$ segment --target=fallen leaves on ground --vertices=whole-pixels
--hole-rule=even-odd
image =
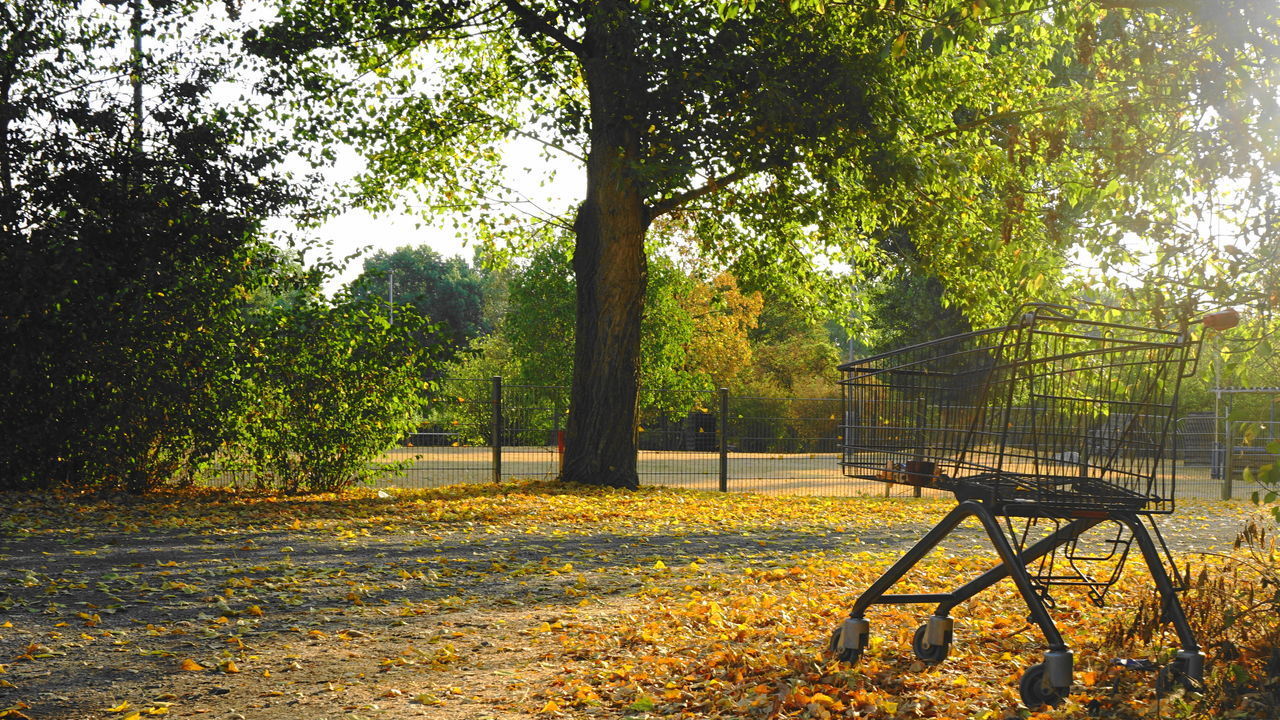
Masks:
[[[294,497],[191,490],[149,499],[6,495],[0,521],[0,717],[64,717],[89,709],[138,718],[251,709],[255,717],[278,718],[345,713],[347,717],[417,717],[427,707],[438,717],[617,716],[725,717],[1003,718],[1032,716],[1017,705],[1017,679],[1043,650],[1043,640],[1024,623],[1025,606],[1006,582],[956,609],[956,642],[946,662],[928,667],[911,656],[911,637],[930,607],[878,606],[871,611],[872,645],[855,668],[832,663],[821,651],[857,595],[952,505],[952,501],[873,498],[829,499],[698,493],[649,488],[633,493],[532,482]],[[1099,611],[1073,592],[1055,592],[1055,615],[1076,652],[1077,677],[1092,686],[1043,718],[1078,716],[1092,700],[1118,716],[1151,708],[1150,678],[1117,677],[1110,665],[1117,619],[1134,614],[1151,593],[1150,579],[1134,568]],[[899,585],[895,592],[938,592],[980,572],[993,562],[985,537],[970,527]],[[1249,505],[1191,502],[1176,519],[1179,542],[1227,548]],[[1175,641],[1158,635],[1122,650],[1158,659]],[[1193,705],[1177,697],[1162,705],[1165,714]],[[1256,657],[1231,661],[1252,673]]]

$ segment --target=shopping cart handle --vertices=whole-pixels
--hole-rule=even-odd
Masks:
[[[1204,316],[1201,321],[1206,328],[1222,331],[1236,327],[1239,321],[1239,314],[1235,309],[1229,308],[1229,309],[1209,314]]]

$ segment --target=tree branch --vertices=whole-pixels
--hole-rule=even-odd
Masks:
[[[518,125],[484,109],[477,103],[462,99],[461,102],[478,113],[487,116],[496,123],[502,125],[511,133],[539,143],[549,149],[558,151],[584,164],[588,161],[583,154],[575,152],[569,148],[525,130]]]
[[[964,132],[995,123],[1017,120],[1026,117],[1065,109],[1076,103],[1074,101],[1055,105],[1045,106],[1018,111],[1010,111],[997,113],[970,121],[956,124],[955,126],[924,135],[921,139],[930,140],[952,134]]]
[[[1189,0],[1094,0],[1095,4],[1104,9],[1160,10],[1172,10],[1195,11],[1199,8],[1199,4]]]
[[[711,179],[702,186],[662,200],[650,206],[650,219],[655,218],[679,208],[687,203],[725,187],[754,173],[756,170],[738,169],[726,175]]]
[[[579,41],[569,36],[565,30],[553,24],[550,20],[515,0],[503,0],[506,7],[518,18],[518,24],[540,33],[553,40],[567,50],[580,58],[585,55],[585,46]]]

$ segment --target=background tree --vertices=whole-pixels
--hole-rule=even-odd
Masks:
[[[967,332],[973,328],[958,307],[944,304],[945,289],[936,277],[914,273],[908,266],[882,279],[871,288],[867,314],[862,325],[868,332],[868,353],[882,352],[951,335]]]
[[[752,365],[738,392],[767,398],[835,397],[841,347],[832,339],[830,323],[804,307],[789,301],[789,295],[759,290],[762,295],[762,306],[757,325],[750,333],[752,352]],[[832,308],[845,307],[839,303],[829,303]]]
[[[237,382],[246,358],[236,340],[243,333],[243,300],[262,279],[261,220],[297,202],[298,194],[286,179],[269,171],[285,152],[278,143],[245,141],[262,130],[252,113],[206,106],[209,90],[225,78],[226,64],[207,47],[219,43],[216,35],[186,45],[181,65],[148,55],[145,77],[137,78],[136,18],[66,2],[24,0],[0,6],[0,263],[10,284],[0,303],[0,352],[5,358],[5,397],[0,420],[7,441],[0,453],[0,478],[19,487],[64,482],[141,491],[195,469],[235,433],[235,423],[251,399]],[[143,125],[128,83],[131,75],[154,95]],[[147,32],[164,33],[177,21],[164,7],[148,9]]]
[[[507,307],[494,334],[474,345],[475,357],[458,364],[446,372],[460,377],[477,378],[498,374],[517,384],[567,386],[571,383],[575,327],[574,314],[576,287],[570,256],[571,250],[565,243],[550,243],[534,251],[528,261],[509,268]],[[642,327],[642,385],[653,388],[681,389],[710,387],[708,377],[690,364],[688,347],[696,326],[685,303],[695,284],[670,258],[658,257],[650,261],[651,271],[646,290],[646,305],[652,309]]]
[[[23,488],[63,484],[79,489],[144,491],[172,481],[188,481],[231,458],[250,459],[259,483],[291,489],[335,489],[372,475],[371,460],[411,426],[424,393],[420,376],[423,350],[409,338],[421,327],[410,308],[392,330],[377,308],[348,297],[330,302],[319,291],[333,265],[301,266],[297,257],[270,244],[262,226],[266,217],[305,210],[305,188],[276,169],[289,150],[258,122],[265,117],[249,105],[225,108],[211,101],[212,88],[233,78],[227,39],[185,14],[189,6],[132,2],[126,15],[94,4],[25,0],[0,5],[0,265],[10,285],[0,300],[0,345],[6,402],[0,405],[0,429],[8,440],[0,452],[0,484]],[[175,38],[155,54],[137,51],[141,31]],[[140,113],[136,91],[144,86],[149,99]]]
[[[522,383],[567,386],[571,380],[572,354],[574,339],[573,308],[575,291],[568,249],[561,243],[546,245],[535,251],[526,264],[513,268],[509,283],[507,314],[502,318],[501,333],[509,341],[512,354],[519,360],[519,368],[512,376]]]
[[[763,303],[762,295],[758,292],[741,292],[735,279],[730,273],[720,273],[708,281],[694,281],[681,299],[681,303],[692,321],[692,333],[685,347],[685,367],[688,372],[705,377],[713,387],[729,387],[752,366],[753,357],[749,332],[757,326]]]
[[[445,259],[427,246],[406,247],[390,252],[379,250],[363,260],[363,273],[351,283],[350,293],[356,298],[386,301],[393,300],[396,306],[405,305],[413,307],[421,317],[429,319],[434,325],[433,329],[425,330],[419,342],[425,347],[440,347],[443,359],[449,359],[472,340],[489,331],[484,314],[484,297],[485,279],[461,256]],[[394,296],[389,295],[389,286],[393,282]]]

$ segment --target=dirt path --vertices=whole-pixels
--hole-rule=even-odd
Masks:
[[[174,715],[225,718],[525,718],[543,704],[537,692],[559,673],[564,659],[552,631],[580,622],[607,627],[625,614],[637,589],[656,582],[654,568],[699,564],[720,570],[789,565],[810,554],[891,559],[914,542],[949,505],[925,502],[906,522],[868,520],[853,528],[839,518],[749,524],[702,523],[508,522],[446,520],[408,524],[391,509],[312,527],[298,523],[157,523],[155,509],[144,504],[83,522],[74,510],[49,508],[38,527],[12,512],[3,516],[0,556],[0,716],[60,719]],[[1163,524],[1176,551],[1206,550],[1227,545],[1251,508],[1242,504],[1191,503]],[[990,553],[979,528],[965,526],[946,547],[952,554]]]

